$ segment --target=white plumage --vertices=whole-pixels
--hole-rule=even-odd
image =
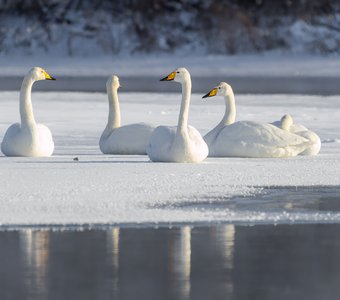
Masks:
[[[121,126],[121,120],[119,103],[118,98],[119,78],[114,75],[109,77],[106,84],[109,104],[109,113],[107,125],[100,138],[99,145],[102,153],[107,154],[146,155],[146,146],[147,146],[154,127],[153,125],[144,123],[138,123]]]
[[[295,124],[291,115],[287,114],[282,117],[280,121],[273,122],[273,126],[274,125],[286,131],[293,133],[309,140],[310,144],[310,146],[306,148],[307,149],[300,153],[300,155],[310,155],[308,156],[316,155],[320,152],[321,146],[321,141],[319,136],[314,132],[310,130],[301,124]]]
[[[306,150],[309,147],[310,143],[306,138],[280,129],[271,124],[248,121],[243,121],[235,122],[236,110],[234,95],[231,86],[224,82],[222,82],[207,94],[203,98],[210,97],[217,95],[224,96],[226,108],[225,113],[220,123],[213,129],[204,136],[204,138],[209,147],[209,156],[214,157],[286,157],[295,156]]]
[[[201,135],[194,127],[188,125],[188,118],[191,90],[191,80],[189,72],[184,68],[179,68],[161,80],[169,81],[173,80],[182,84],[182,99],[178,123],[178,125],[173,127],[165,126],[160,126],[155,129],[151,137],[147,149],[147,153],[152,161],[159,162],[176,162],[197,163],[202,161],[208,156],[208,148]]]
[[[51,156],[54,149],[54,143],[49,128],[41,124],[36,124],[33,113],[31,98],[31,91],[34,82],[40,80],[55,80],[40,67],[35,67],[28,72],[23,81],[20,93],[20,111],[21,123],[16,123],[11,125],[6,132],[1,145],[1,150],[5,156],[23,156],[32,157]]]

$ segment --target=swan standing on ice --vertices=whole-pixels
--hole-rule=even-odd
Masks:
[[[301,155],[317,155],[319,152],[321,148],[321,141],[318,135],[314,132],[309,130],[304,126],[300,124],[295,124],[291,115],[287,114],[282,117],[280,121],[272,123],[283,130],[290,132],[303,137],[310,141],[311,145],[304,151],[299,154]]]
[[[188,125],[188,118],[191,90],[191,80],[189,72],[184,68],[178,68],[160,81],[175,81],[181,83],[182,87],[182,100],[178,122],[178,126],[160,126],[155,129],[152,135],[147,149],[147,153],[152,161],[159,162],[178,162],[197,163],[202,161],[208,156],[208,148],[199,132],[193,127]]]
[[[34,118],[31,99],[31,92],[34,81],[45,80],[56,80],[49,75],[46,71],[39,67],[35,67],[30,70],[25,77],[22,84],[20,94],[20,111],[21,123],[12,124],[7,130],[3,139],[1,146],[1,150],[5,156],[19,156],[36,157],[51,156],[54,149],[54,143],[49,128],[44,125],[36,123]]]
[[[99,142],[100,150],[105,154],[116,154],[139,155],[146,155],[146,146],[147,146],[154,127],[151,124],[139,123],[121,126],[121,120],[119,103],[118,98],[118,88],[120,87],[119,78],[114,75],[108,78],[106,85],[109,103],[109,112],[107,125],[102,134]]]
[[[225,113],[220,123],[212,130],[205,135],[204,138],[209,147],[209,156],[214,157],[287,157],[295,156],[304,151],[309,147],[310,143],[308,140],[300,136],[285,131],[270,124],[247,121],[240,121],[235,123],[236,111],[234,95],[231,86],[222,81],[219,85],[203,96],[203,98],[217,96],[215,95],[224,96],[225,102]]]

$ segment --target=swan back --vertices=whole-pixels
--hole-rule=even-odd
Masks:
[[[215,140],[209,145],[209,156],[224,156],[247,157],[286,157],[295,156],[304,151],[310,144],[308,140],[299,136],[285,131],[270,124],[260,123],[249,121],[241,121],[224,127],[219,133]]]
[[[307,128],[304,126],[300,124],[295,124],[291,115],[287,114],[281,118],[281,124],[280,126],[283,130],[288,131],[295,134],[300,136],[306,139],[310,142],[310,146],[306,148],[307,149],[300,153],[302,155],[309,155],[309,156],[318,154],[321,148],[321,142],[320,138],[315,132],[311,131]]]

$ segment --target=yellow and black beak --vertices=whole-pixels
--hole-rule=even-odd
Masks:
[[[45,76],[45,79],[48,80],[57,80],[55,78],[51,76],[45,71],[43,71]]]
[[[175,76],[176,76],[176,72],[175,71],[171,73],[167,76],[159,80],[162,81],[170,81],[174,80]]]
[[[206,94],[201,98],[204,98],[216,96],[218,90],[219,89],[215,88],[213,89],[208,93]]]

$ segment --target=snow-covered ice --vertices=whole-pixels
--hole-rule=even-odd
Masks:
[[[265,95],[236,95],[237,120],[275,121],[286,113],[292,114],[296,122],[303,124],[320,135],[323,142],[320,154],[315,157],[300,157],[280,159],[210,158],[198,164],[151,163],[146,156],[126,156],[102,155],[99,150],[98,139],[106,123],[108,107],[106,95],[99,93],[69,93],[35,92],[32,97],[36,120],[48,126],[54,135],[56,153],[50,158],[16,158],[0,157],[0,222],[2,226],[51,224],[56,225],[109,224],[152,224],[224,222],[258,223],[311,222],[340,222],[340,213],[336,211],[319,211],[307,212],[300,208],[288,210],[278,204],[273,210],[261,205],[251,205],[257,199],[269,191],[265,187],[275,186],[280,187],[326,186],[333,187],[340,186],[340,96]],[[141,121],[171,125],[177,123],[180,100],[180,94],[132,93],[121,93],[120,98],[123,124]],[[204,134],[213,127],[223,115],[224,105],[223,100],[218,98],[206,100],[201,99],[201,95],[193,94],[188,122]],[[0,92],[0,140],[9,124],[19,121],[18,92]],[[248,199],[241,209],[234,201]]]

